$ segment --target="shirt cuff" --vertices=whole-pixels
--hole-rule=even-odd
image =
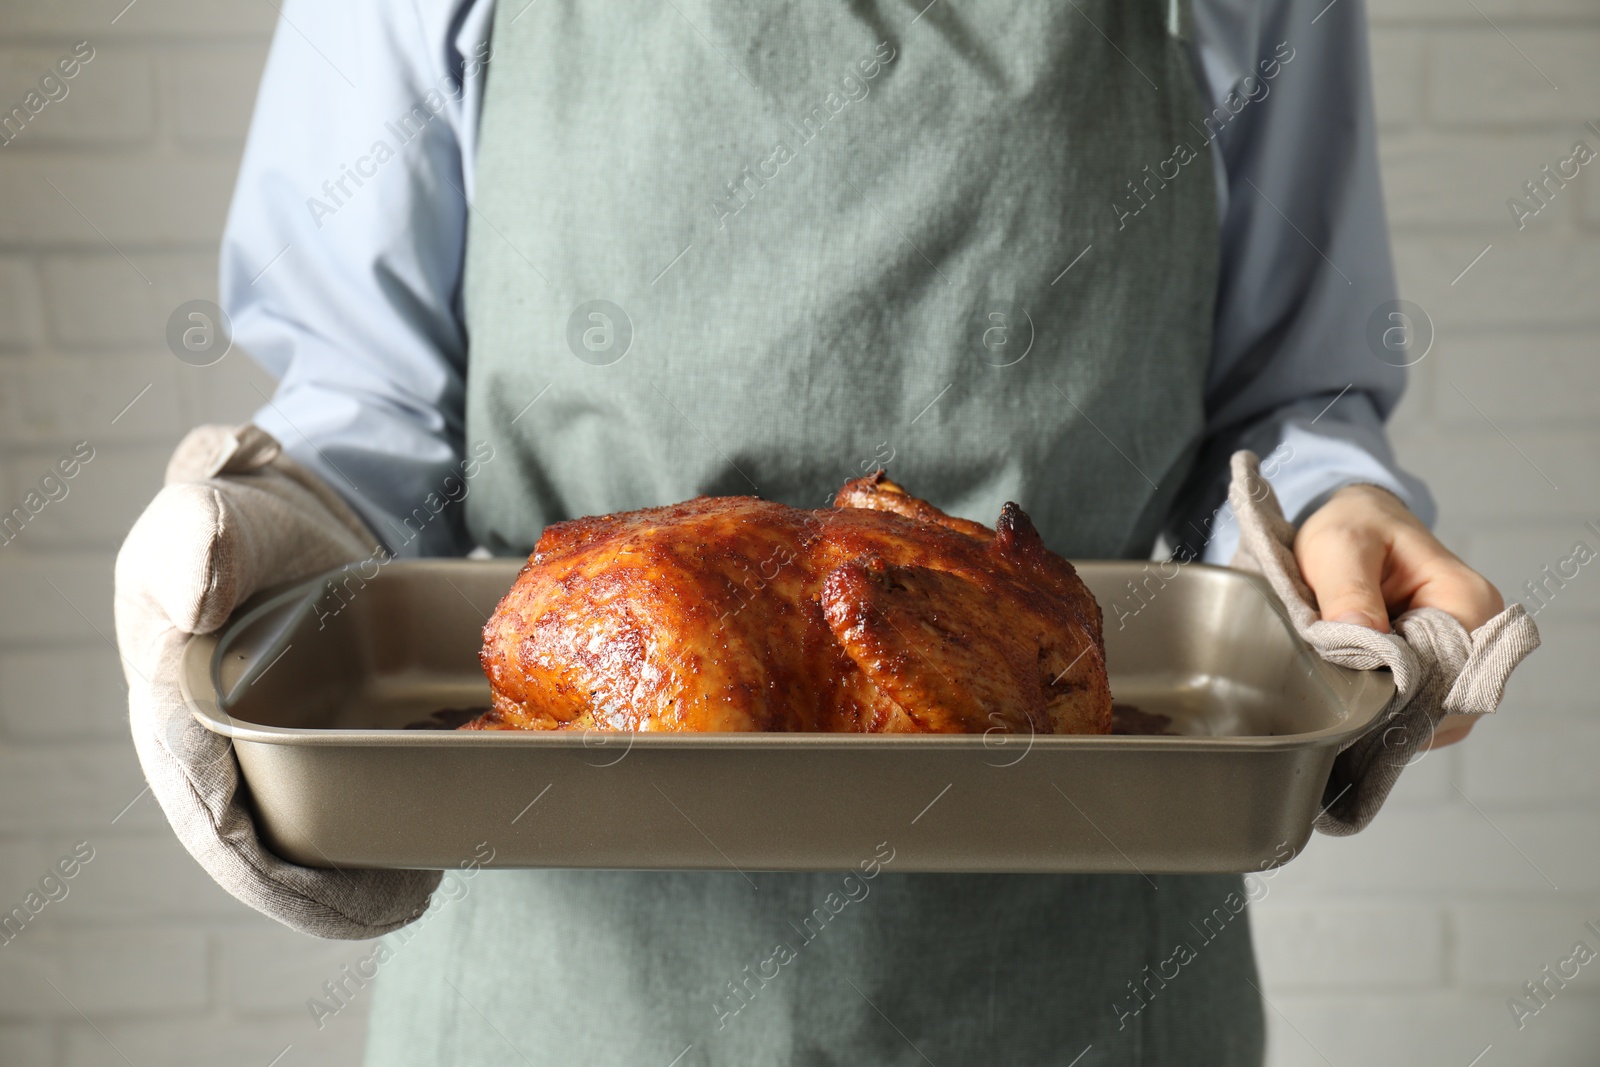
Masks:
[[[1262,458],[1262,471],[1280,501],[1285,516],[1297,527],[1338,489],[1351,484],[1372,484],[1394,493],[1426,526],[1433,527],[1437,514],[1434,500],[1426,485],[1397,464],[1378,415],[1366,395],[1348,394],[1338,401],[1337,418],[1328,399],[1316,398],[1286,407],[1239,438],[1234,447],[1252,449]],[[1215,512],[1202,561],[1227,566],[1238,547],[1238,526],[1224,496]]]

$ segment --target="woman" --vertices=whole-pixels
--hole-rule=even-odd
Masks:
[[[239,340],[283,380],[256,420],[299,464],[278,460],[264,436],[197,440],[157,509],[209,545],[229,523],[265,526],[235,487],[276,484],[299,550],[190,596],[153,589],[143,599],[169,606],[155,640],[128,623],[151,568],[119,565],[119,626],[151,681],[134,688],[134,725],[163,720],[163,681],[182,632],[215,626],[250,588],[363,554],[375,537],[400,554],[526,553],[546,522],[712,494],[751,493],[811,507],[877,464],[948,512],[987,521],[1016,499],[1055,551],[1076,557],[1147,557],[1158,539],[1218,563],[1231,557],[1223,465],[1236,447],[1267,455],[1274,488],[1300,527],[1296,556],[1325,616],[1386,628],[1389,612],[1432,603],[1474,627],[1499,609],[1498,593],[1427,534],[1428,493],[1394,465],[1381,430],[1404,376],[1366,347],[1367,324],[1394,296],[1378,185],[1360,3],[1350,0],[1314,16],[1279,0],[1092,0],[1077,3],[767,6],[442,0],[403,7],[367,0],[341,12],[290,2],[264,80],[224,246],[224,292]],[[1189,922],[1242,890],[1240,877],[898,875],[889,860],[865,900],[773,981],[736,992],[743,969],[833,888],[834,874],[489,871],[428,917],[380,969],[367,1063],[1260,1063],[1263,1020],[1247,923],[1232,924],[1153,997],[1129,999],[1148,966],[1168,957]],[[296,926],[330,936],[372,936],[405,925],[433,883],[427,876],[299,871],[261,853],[226,789],[206,802],[211,828],[182,788],[155,788],[186,843],[240,897]],[[470,445],[485,461],[460,507],[431,507]],[[192,765],[170,735],[140,745],[153,782]]]

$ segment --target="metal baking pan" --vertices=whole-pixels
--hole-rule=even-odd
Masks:
[[[1109,679],[1115,700],[1170,717],[1176,736],[1091,736],[462,732],[403,728],[439,710],[488,704],[488,686],[477,661],[481,626],[516,576],[520,560],[429,560],[347,569],[248,604],[219,634],[193,637],[186,650],[182,691],[200,723],[231,738],[264,839],[282,857],[310,866],[448,868],[492,853],[494,866],[637,869],[827,870],[853,867],[884,841],[896,849],[896,870],[967,872],[1233,872],[1268,869],[1297,854],[1309,836],[1335,753],[1374,722],[1394,691],[1387,672],[1354,672],[1323,663],[1295,635],[1269,585],[1250,574],[1192,563],[1168,579],[1143,562],[1086,562],[1078,570],[1105,610]]]

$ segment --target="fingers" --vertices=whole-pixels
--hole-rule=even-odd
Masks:
[[[1478,716],[1472,715],[1452,715],[1444,716],[1436,727],[1430,740],[1424,747],[1428,750],[1441,748],[1458,742],[1467,737],[1475,724]]]
[[[1390,628],[1381,585],[1389,546],[1376,530],[1356,526],[1323,524],[1313,527],[1309,521],[1295,541],[1295,554],[1305,581],[1315,595],[1321,616],[1325,621],[1348,622],[1387,632]]]
[[[1388,633],[1390,609],[1396,614],[1419,607],[1435,607],[1455,617],[1470,633],[1505,607],[1497,588],[1448,549],[1391,494],[1373,487],[1351,486],[1338,491],[1298,530],[1293,548],[1304,578],[1315,594],[1324,620],[1358,622]]]
[[[1496,587],[1426,533],[1397,539],[1392,560],[1397,595],[1403,595],[1408,608],[1435,607],[1455,617],[1470,633],[1504,609],[1504,601]]]

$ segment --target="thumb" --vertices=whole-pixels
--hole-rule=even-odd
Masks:
[[[1304,579],[1315,595],[1322,620],[1353,623],[1389,633],[1388,611],[1380,588],[1388,547],[1380,537],[1361,531],[1342,528],[1323,531],[1309,538],[1297,539],[1294,551]]]
[[[207,633],[221,624],[247,591],[239,588],[239,561],[248,554],[240,540],[244,530],[215,488],[202,481],[165,486],[131,528],[117,560],[118,584],[127,590],[140,588],[176,628],[185,633]]]
[[[270,470],[247,477],[226,476],[199,482],[183,482],[165,486],[130,530],[116,563],[116,585],[131,596],[141,592],[176,628],[186,633],[209,633],[220,627],[243,600],[266,586],[302,578],[374,554],[375,539],[364,540],[329,509],[319,495],[285,474]]]

